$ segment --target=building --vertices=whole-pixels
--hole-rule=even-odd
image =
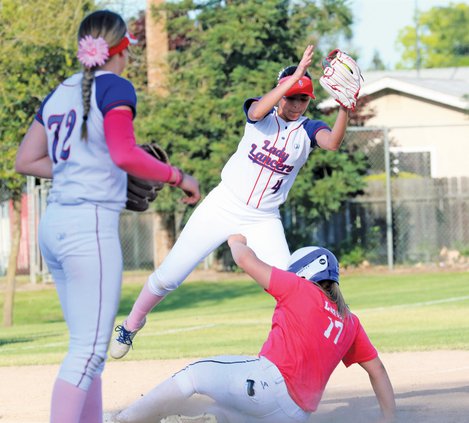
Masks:
[[[374,117],[367,120],[365,126],[382,126],[390,128],[391,145],[395,158],[397,170],[406,171],[436,178],[469,176],[469,167],[466,160],[469,155],[469,67],[441,68],[414,70],[380,71],[364,72],[364,81],[359,98],[367,97],[367,107],[373,111]],[[330,99],[320,103],[320,109],[337,107],[337,103]]]

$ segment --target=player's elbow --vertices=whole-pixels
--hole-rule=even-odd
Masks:
[[[265,114],[257,113],[254,110],[253,112],[249,111],[248,116],[249,120],[253,122],[257,122],[261,120],[265,117]]]
[[[341,140],[337,141],[333,139],[331,139],[327,142],[320,144],[319,144],[321,148],[330,151],[336,151],[340,149],[341,144]]]
[[[20,174],[27,175],[29,170],[29,162],[24,159],[21,153],[18,153],[18,154],[15,161],[15,165],[14,167],[16,172]]]
[[[340,147],[340,144],[336,145],[332,145],[329,150],[332,151],[338,151]]]
[[[21,174],[25,174],[25,172],[23,168],[22,163],[18,161],[18,159],[17,157],[14,168],[17,173]]]

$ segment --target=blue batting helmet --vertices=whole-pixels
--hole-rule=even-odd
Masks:
[[[295,273],[299,276],[318,283],[322,281],[329,280],[339,284],[339,265],[337,259],[334,254],[327,249],[322,247],[311,246],[298,249],[291,255],[288,271]]]

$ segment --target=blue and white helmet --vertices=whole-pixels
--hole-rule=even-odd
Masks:
[[[293,253],[290,259],[288,271],[314,282],[320,282],[326,280],[334,281],[339,285],[339,266],[338,261],[334,254],[327,249],[322,247],[310,246],[312,247],[304,247],[299,249]]]

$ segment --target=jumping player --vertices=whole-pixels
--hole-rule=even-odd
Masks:
[[[119,15],[109,11],[97,11],[87,16],[81,23],[78,34],[79,45],[78,56],[84,70],[68,78],[45,98],[18,150],[15,167],[19,173],[53,179],[46,212],[40,222],[39,237],[41,251],[54,280],[70,335],[68,354],[63,361],[53,389],[50,422],[55,423],[102,423],[101,376],[119,302],[122,274],[122,257],[118,229],[119,215],[126,202],[127,173],[150,180],[176,183],[187,195],[185,202],[196,203],[200,196],[197,181],[177,169],[160,162],[136,146],[132,122],[136,111],[136,96],[134,88],[129,81],[119,76],[127,65],[128,47],[135,41],[127,32],[126,24]]]
[[[166,409],[175,414],[183,402],[196,393],[205,395],[215,400],[215,405],[206,410],[212,415],[212,419],[207,415],[192,420],[181,417],[167,420],[176,422],[193,421],[227,423],[288,423],[309,421],[311,413],[316,410],[330,376],[341,360],[347,367],[357,362],[369,375],[371,384],[381,409],[381,422],[393,422],[395,411],[395,402],[393,389],[385,368],[356,315],[350,312],[339,288],[339,267],[336,258],[329,250],[319,247],[307,247],[294,252],[288,271],[273,268],[258,258],[246,244],[246,239],[241,235],[232,235],[228,240],[235,262],[275,299],[277,304],[272,319],[272,327],[258,357],[242,356],[223,356],[213,357],[194,362],[165,381],[117,415],[115,420],[120,423],[141,423],[158,420]]]
[[[245,131],[237,150],[222,170],[221,183],[213,189],[193,213],[167,257],[149,278],[136,301],[130,314],[123,324],[116,327],[117,336],[111,342],[110,355],[115,358],[122,358],[129,350],[136,332],[143,327],[146,315],[172,291],[176,289],[202,260],[224,242],[231,233],[243,233],[259,258],[282,269],[286,268],[290,255],[279,213],[279,206],[284,203],[298,173],[312,151],[318,147],[329,150],[337,150],[342,142],[348,122],[348,110],[341,106],[332,130],[324,122],[310,119],[303,115],[314,95],[312,80],[306,69],[311,65],[314,48],[310,45],[305,50],[299,65],[286,67],[279,75],[276,87],[260,98],[250,98],[244,104],[246,119]]]

